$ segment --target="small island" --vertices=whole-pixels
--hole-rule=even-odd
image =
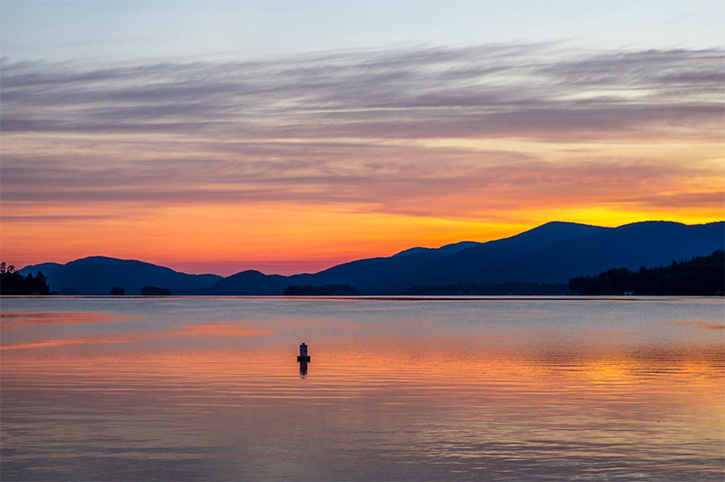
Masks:
[[[357,296],[361,294],[360,290],[354,286],[342,284],[337,284],[335,285],[330,285],[314,286],[310,285],[302,286],[295,285],[287,286],[284,290],[284,296]]]
[[[31,272],[24,276],[17,272],[14,265],[8,265],[4,262],[0,262],[0,295],[44,295],[49,294],[50,289],[47,283],[47,277],[43,275],[42,271],[38,271],[34,277]]]
[[[141,295],[146,296],[169,296],[173,294],[172,290],[166,287],[143,286],[141,290]]]

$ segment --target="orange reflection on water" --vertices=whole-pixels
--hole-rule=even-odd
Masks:
[[[692,320],[680,320],[669,322],[675,325],[691,327],[699,329],[708,330],[725,330],[725,323],[717,323],[712,321],[706,320],[690,319]]]
[[[164,331],[155,330],[137,331],[129,331],[127,327],[121,327],[114,332],[97,335],[90,334],[82,337],[54,337],[56,331],[46,332],[30,328],[25,325],[41,324],[50,326],[65,325],[118,323],[133,319],[141,318],[136,316],[119,316],[96,312],[49,312],[45,313],[4,313],[0,315],[3,319],[1,329],[22,331],[19,328],[26,328],[24,335],[34,339],[18,343],[7,343],[7,336],[3,336],[3,343],[0,350],[42,349],[78,345],[107,345],[122,344],[131,345],[149,341],[178,338],[242,338],[274,334],[273,330],[257,328],[245,322],[214,324],[183,325]]]
[[[241,327],[237,324],[203,324],[199,325],[187,325],[182,327],[182,331],[178,333],[170,333],[169,336],[188,336],[192,337],[199,336],[203,337],[207,336],[218,337],[224,337],[228,336],[237,337],[247,337],[274,334],[273,330],[253,329]]]
[[[315,378],[343,383],[346,377],[358,374],[412,380],[431,386],[451,385],[458,381],[482,383],[493,380],[524,381],[545,385],[559,381],[590,383],[616,381],[620,389],[630,385],[645,394],[651,386],[641,384],[642,380],[667,379],[688,385],[704,383],[716,389],[712,393],[722,393],[723,365],[725,361],[725,348],[720,344],[672,344],[646,347],[613,345],[585,346],[577,348],[543,344],[529,345],[524,349],[498,346],[496,340],[483,336],[460,340],[453,337],[438,339],[432,344],[422,345],[420,339],[361,336],[346,340],[337,339],[317,340],[311,346],[312,361],[309,373]],[[2,349],[69,347],[61,352],[44,352],[39,359],[34,353],[5,355],[3,361],[9,363],[47,363],[48,357],[55,359],[52,369],[71,369],[80,363],[86,371],[127,364],[132,371],[142,367],[129,362],[129,358],[144,358],[143,373],[161,377],[169,373],[196,378],[198,383],[214,382],[215,377],[280,376],[290,373],[295,366],[297,344],[276,342],[242,347],[214,345],[148,347],[138,342],[152,340],[181,338],[254,337],[277,334],[274,330],[246,328],[231,324],[185,325],[176,330],[71,339],[56,339],[6,346]],[[75,351],[71,345],[95,345],[129,345],[102,351]],[[99,363],[87,363],[93,358]],[[203,370],[212,365],[214,370]]]
[[[529,480],[529,475],[545,475],[548,480],[597,479],[722,480],[725,394],[725,352],[720,325],[720,305],[696,301],[618,302],[580,301],[406,302],[402,301],[210,299],[145,300],[142,307],[103,300],[56,300],[56,306],[78,305],[78,313],[105,306],[113,313],[145,313],[144,320],[125,323],[25,323],[3,331],[2,380],[4,442],[12,449],[3,459],[3,480],[39,480],[50,467],[82,480],[110,480],[116,461],[138,470],[124,480],[293,480],[308,472],[316,480],[339,480],[354,472],[366,480],[484,480],[489,478]],[[312,360],[304,370],[295,360],[300,342],[308,343]],[[23,314],[4,317],[4,321],[23,320]],[[139,461],[155,461],[150,466],[139,468]],[[72,454],[83,454],[76,466]],[[50,313],[40,319],[66,315]]]
[[[132,341],[131,339],[113,338],[97,338],[93,339],[81,338],[76,339],[54,339],[37,342],[25,343],[10,345],[0,347],[0,350],[30,349],[37,348],[61,347],[63,346],[83,344],[103,344],[128,343]]]
[[[37,312],[35,313],[0,313],[0,328],[5,329],[12,329],[28,324],[46,324],[65,325],[78,324],[101,323],[115,323],[137,318],[141,318],[134,316],[113,315],[108,313],[98,312]]]
[[[91,337],[67,339],[66,338],[45,340],[41,341],[0,346],[1,351],[10,350],[61,347],[72,345],[132,344],[156,340],[183,337],[249,337],[267,335],[275,332],[268,330],[249,330],[227,325],[211,325],[207,326],[183,326],[181,331],[159,332],[148,332],[131,335],[122,335]]]
[[[261,461],[278,463],[297,454],[322,467],[340,462],[334,455],[342,448],[351,462],[359,455],[366,460],[371,446],[384,443],[382,463],[397,458],[408,467],[426,466],[447,468],[436,479],[456,479],[454,469],[464,471],[471,479],[476,470],[507,473],[531,466],[553,473],[563,480],[597,467],[602,471],[634,461],[653,470],[679,470],[673,456],[698,461],[697,476],[716,474],[723,437],[723,345],[716,343],[669,343],[644,346],[622,344],[620,336],[575,346],[539,342],[502,345],[498,336],[438,336],[432,341],[419,333],[370,335],[377,325],[367,324],[364,336],[310,338],[312,361],[304,379],[298,373],[296,340],[274,338],[280,331],[294,329],[283,321],[266,329],[260,324],[238,322],[180,325],[167,331],[37,342],[33,349],[3,352],[3,390],[12,407],[33,407],[31,422],[44,429],[35,441],[30,430],[18,435],[27,447],[44,443],[48,433],[62,439],[64,412],[80,440],[96,440],[95,444],[84,442],[83,449],[106,457],[104,450],[123,451],[142,457],[178,446],[198,459],[201,454],[221,454],[209,464],[223,468],[255,459],[238,456],[246,450],[273,453]],[[191,345],[144,345],[142,340],[200,341]],[[218,343],[233,337],[266,342],[231,346]],[[254,477],[238,468],[215,477],[232,481],[233,475]],[[110,427],[109,441],[98,437],[99,427]],[[95,351],[84,349],[95,344],[108,344]],[[325,328],[328,322],[311,323]]]

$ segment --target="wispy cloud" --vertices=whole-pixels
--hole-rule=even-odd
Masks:
[[[206,132],[243,136],[286,137],[349,137],[522,136],[544,138],[578,135],[596,139],[614,131],[620,136],[672,123],[698,124],[713,129],[722,125],[721,113],[724,54],[721,50],[672,50],[620,53],[571,52],[549,45],[497,45],[462,49],[419,49],[354,51],[261,62],[198,63],[105,67],[76,64],[3,64],[2,91],[4,132],[142,133],[147,132],[196,134]]]
[[[11,232],[16,245],[35,253],[22,232],[57,238],[65,235],[62,227],[75,226],[64,244],[76,247],[79,234],[92,224],[101,237],[113,227],[118,246],[136,242],[140,217],[150,230],[159,216],[157,240],[184,217],[172,210],[194,205],[196,214],[224,204],[226,211],[251,213],[262,203],[283,220],[285,212],[327,212],[315,232],[349,214],[380,215],[427,217],[445,221],[529,223],[580,208],[582,220],[587,211],[666,213],[689,206],[708,217],[721,210],[725,50],[601,51],[574,50],[563,44],[501,44],[467,48],[401,48],[341,51],[262,61],[167,63],[140,65],[2,61],[1,83],[2,163],[0,173],[3,224],[24,226]],[[215,238],[237,240],[243,228],[222,216],[210,225]],[[231,241],[219,248],[219,259],[249,259],[251,254],[239,252],[238,243]],[[289,241],[286,233],[253,232],[265,244],[276,235],[278,244]]]
[[[401,150],[390,149],[386,159],[360,158],[360,149],[350,149],[348,158],[252,161],[180,159],[168,160],[137,160],[125,165],[99,165],[92,168],[82,164],[6,159],[3,175],[4,188],[1,196],[5,203],[22,203],[29,200],[45,205],[96,203],[201,204],[276,202],[314,205],[329,204],[368,204],[370,210],[418,215],[478,216],[493,209],[529,202],[546,195],[563,203],[584,202],[610,197],[623,186],[639,186],[644,178],[651,183],[685,175],[685,167],[596,159],[577,165],[563,165],[515,152],[479,151],[475,162],[453,149],[408,149]],[[75,218],[81,220],[99,216],[88,214]]]

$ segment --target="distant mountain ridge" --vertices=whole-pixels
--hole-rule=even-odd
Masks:
[[[193,275],[177,272],[169,268],[135,260],[128,260],[99,256],[92,256],[72,261],[66,264],[50,263],[27,266],[20,270],[21,274],[41,272],[48,277],[50,288],[60,294],[108,295],[114,286],[123,287],[128,295],[140,294],[143,286],[167,287],[175,292],[195,290],[210,287],[222,277],[212,274]]]
[[[625,267],[632,269],[655,267],[700,256],[705,256],[725,247],[725,222],[691,225],[665,221],[648,221],[612,228],[565,222],[551,222],[511,237],[482,243],[465,241],[436,248],[416,247],[404,250],[392,256],[357,260],[332,267],[314,274],[283,275],[266,275],[256,270],[247,270],[224,278],[214,275],[190,275],[142,262],[99,257],[86,258],[63,265],[51,263],[23,268],[22,273],[33,272],[42,269],[53,289],[64,284],[82,294],[108,294],[111,285],[125,287],[128,294],[136,294],[143,285],[167,286],[176,294],[221,295],[281,295],[287,286],[301,286],[348,285],[358,288],[363,294],[399,294],[414,287],[458,284],[535,283],[567,283],[571,277],[595,274],[613,268]]]

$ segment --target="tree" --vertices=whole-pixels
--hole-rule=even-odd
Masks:
[[[49,293],[50,289],[47,283],[47,277],[43,275],[42,271],[38,271],[33,279],[32,274],[27,274],[26,281],[28,285],[28,289],[31,293],[30,294],[44,295]]]
[[[124,288],[116,286],[115,286],[111,289],[110,293],[111,295],[122,296],[126,294],[126,292]]]
[[[713,295],[725,291],[725,254],[723,250],[718,250],[708,256],[697,256],[688,261],[677,262],[673,261],[671,265],[647,269],[641,266],[638,271],[631,271],[626,268],[611,269],[594,276],[582,276],[569,279],[569,285],[570,291],[586,295],[620,295],[626,292],[632,292],[642,295]]]
[[[303,286],[293,285],[287,286],[284,290],[284,296],[356,296],[361,294],[360,290],[353,286],[341,284],[338,285],[329,285],[315,286],[309,285]]]
[[[141,291],[141,294],[147,296],[165,296],[172,295],[172,291],[168,288],[164,287],[144,286]]]
[[[3,261],[0,265],[0,294],[5,295],[45,295],[49,293],[50,289],[47,283],[47,277],[43,275],[39,270],[34,277],[31,273],[24,277],[16,271],[13,265],[8,266]]]

